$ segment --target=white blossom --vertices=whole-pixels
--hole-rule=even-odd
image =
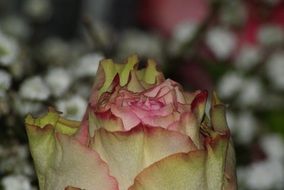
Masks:
[[[268,60],[266,64],[266,67],[267,75],[273,86],[277,88],[278,89],[284,90],[284,52],[275,52]]]
[[[226,114],[226,119],[228,124],[228,128],[229,127],[231,132],[233,133],[231,134],[235,134],[238,129],[236,125],[237,123],[236,116],[233,112],[229,111],[227,111]]]
[[[76,77],[94,77],[97,71],[100,61],[104,58],[103,55],[102,55],[98,53],[92,53],[84,55],[80,58],[77,64],[75,64],[74,71],[73,71]]]
[[[245,70],[249,70],[253,68],[261,59],[261,52],[259,48],[255,46],[249,45],[244,45],[240,50],[239,54],[237,55],[235,64],[237,68],[239,68]]]
[[[208,31],[206,38],[206,43],[214,54],[218,57],[216,58],[224,59],[228,58],[232,53],[236,46],[236,37],[234,33],[224,28],[220,27],[214,27]]]
[[[57,97],[62,96],[66,91],[69,87],[72,81],[70,74],[65,70],[61,68],[55,68],[57,69],[53,69],[49,70],[45,78],[46,81],[50,89],[51,93]]]
[[[51,15],[52,8],[51,3],[50,1],[42,0],[27,0],[26,2],[25,0],[24,9],[25,13],[34,19],[39,20],[43,20],[48,19]]]
[[[236,140],[241,144],[246,144],[251,143],[256,134],[256,133],[258,129],[258,123],[256,119],[251,112],[243,111],[235,119],[235,125],[234,133],[236,137]]]
[[[171,39],[169,47],[171,52],[174,53],[174,54],[178,52],[179,48],[186,42],[191,40],[194,36],[198,28],[198,24],[190,22],[185,22],[177,25],[174,29],[172,39]]]
[[[242,76],[238,73],[234,72],[229,72],[225,74],[224,74],[220,80],[218,84],[217,90],[218,88],[218,93],[221,97],[225,98],[229,98],[237,94],[241,88],[242,84],[243,84],[243,80]]]
[[[20,97],[16,96],[13,103],[14,107],[14,110],[21,115],[24,116],[29,113],[37,114],[38,113],[44,108],[42,104],[39,102],[35,101],[25,100]]]
[[[1,64],[5,66],[12,64],[16,59],[19,52],[18,45],[16,41],[8,36],[4,34],[0,31],[0,64]]]
[[[29,36],[31,32],[29,27],[27,23],[24,19],[24,18],[18,15],[13,15],[5,18],[1,21],[1,25],[3,29],[3,31],[10,35],[20,39],[25,39]]]
[[[7,72],[3,70],[0,70],[0,91],[4,90],[8,90],[9,89],[11,84],[11,79],[12,81],[10,74]]]
[[[61,111],[66,118],[74,120],[81,120],[86,109],[87,103],[85,99],[84,99],[80,96],[73,96],[66,99],[63,99],[56,102],[56,104],[57,110]]]
[[[31,190],[32,188],[29,180],[26,176],[20,175],[8,175],[10,176],[5,176],[2,180],[2,184],[5,190]]]
[[[49,97],[50,93],[50,91],[47,85],[40,76],[33,76],[33,77],[26,79],[22,84],[20,88],[20,92],[21,97],[32,100],[41,100],[39,101],[45,100]]]
[[[277,161],[271,160],[266,160],[264,161],[252,163],[247,170],[246,183],[249,188],[249,189],[256,190],[269,190],[267,189],[283,190],[284,186],[284,180],[283,182],[284,176],[284,168],[282,163]]]
[[[15,144],[17,145],[10,145],[7,147],[0,147],[0,158],[1,156],[2,160],[0,163],[0,170],[5,173],[8,172],[13,172],[13,174],[22,174],[30,176],[34,176],[34,171],[32,167],[28,161],[28,156],[29,154],[28,149],[26,145],[19,145]]]
[[[282,138],[282,137],[277,134],[270,134],[263,136],[260,140],[260,144],[262,148],[268,157],[269,159],[274,160],[283,161],[284,163],[284,142]]]
[[[237,179],[238,181],[238,186],[241,187],[246,186],[247,180],[248,171],[249,167],[244,166],[240,166],[236,168]]]
[[[261,103],[263,96],[264,92],[262,83],[261,82],[258,78],[251,78],[244,81],[243,82],[241,86],[241,90],[237,100],[240,106],[245,106],[243,107],[250,106],[255,106],[260,103]]]
[[[271,46],[280,45],[284,43],[284,33],[283,29],[279,26],[271,24],[266,24],[268,25],[263,25],[259,30],[257,34],[258,41],[263,45],[266,46]]]
[[[157,36],[141,32],[141,31],[132,30],[124,33],[120,41],[118,49],[119,50],[118,55],[122,58],[126,57],[134,53],[136,53],[142,56],[154,58],[160,60],[162,56],[162,46],[160,38]]]

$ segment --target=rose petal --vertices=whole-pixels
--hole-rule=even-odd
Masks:
[[[201,121],[203,117],[205,112],[205,108],[208,95],[208,92],[204,90],[205,91],[202,91],[196,95],[191,104],[191,107],[193,114],[194,112],[199,122],[201,122]]]
[[[137,76],[135,71],[131,71],[131,76],[129,81],[127,85],[127,89],[130,91],[135,92],[143,92],[141,91],[145,90],[144,86],[142,85]]]
[[[124,67],[122,69],[119,73],[120,81],[120,86],[123,86],[127,84],[128,83],[131,71],[135,68],[134,67],[138,62],[138,57],[135,55],[131,56],[130,56],[127,61],[127,64],[123,64]]]
[[[184,90],[183,95],[185,99],[186,104],[191,104],[194,99],[196,96],[198,94],[202,91],[198,90],[194,92],[185,92]]]
[[[173,123],[179,120],[180,118],[180,114],[176,112],[174,112],[170,114],[165,116],[149,116],[141,119],[141,120],[143,124],[155,127],[161,127],[166,129]]]
[[[132,128],[136,126],[140,123],[140,120],[129,108],[119,107],[115,104],[112,104],[111,107],[111,111],[114,115],[122,120],[124,129],[126,130],[130,130]]]
[[[223,146],[226,146],[226,152],[224,153],[225,161],[225,166],[224,185],[225,189],[232,190],[236,189],[237,184],[236,180],[235,165],[236,165],[235,154],[232,141],[230,138],[230,134],[226,119],[225,107],[226,106],[221,103],[216,94],[217,93],[213,93],[212,99],[211,104],[212,102],[210,113],[211,120],[211,124],[214,130],[220,134],[222,134]],[[218,151],[222,152],[222,149]],[[213,144],[214,146],[214,143],[210,143]]]
[[[228,183],[229,180],[234,181],[235,180],[234,176],[229,176],[226,172],[226,158],[231,161],[232,155],[227,155],[227,147],[229,139],[218,134],[211,142],[213,144],[207,144],[207,148],[204,150],[193,151],[186,153],[179,153],[172,155],[154,163],[145,169],[135,178],[134,183],[128,190],[155,190],[159,189],[168,190],[183,190],[187,189],[194,190],[220,190],[225,188],[223,187],[230,187],[230,190],[236,190],[236,184]]]
[[[144,109],[136,105],[130,106],[131,111],[136,114],[137,118],[139,116],[140,119],[148,117],[152,117],[157,116],[161,117],[169,115],[173,112],[173,107],[170,103],[169,105],[166,105],[157,110],[152,109],[146,110],[148,109]]]
[[[48,190],[63,189],[67,186],[79,187],[83,189],[110,190],[118,190],[118,186],[117,182],[109,173],[107,165],[102,161],[97,153],[91,149],[82,145],[77,141],[73,138],[57,133],[55,139],[56,137],[56,146],[54,150],[53,156],[47,171],[45,174],[46,181],[45,186],[40,188]]]
[[[138,190],[142,189],[153,190],[160,189],[169,190],[173,189],[178,190],[190,189],[191,190],[197,190],[202,189],[207,190],[226,189],[235,190],[237,186],[236,183],[234,152],[230,140],[230,136],[225,118],[224,106],[219,101],[214,94],[212,102],[211,117],[212,121],[211,124],[213,128],[210,127],[205,123],[201,125],[204,136],[205,149],[194,152],[176,154],[163,159],[153,164],[144,170],[135,178],[135,182],[128,190]]]
[[[108,163],[111,173],[118,180],[120,189],[127,189],[133,182],[136,175],[146,167],[155,162],[169,155],[180,152],[185,152],[196,149],[195,147],[188,137],[179,133],[159,128],[151,128],[140,125],[127,132],[109,132],[103,129],[96,131],[92,142],[91,143],[91,147],[99,153],[102,159]]]
[[[198,148],[199,149],[203,149],[202,144],[200,136],[200,124],[197,120],[194,114],[190,112],[184,112],[181,116],[179,121],[178,121],[169,127],[169,130],[173,130],[178,131],[189,136],[194,143]]]
[[[158,97],[160,97],[164,95],[165,94],[160,94],[159,93],[163,87],[164,88],[169,90],[172,88],[169,88],[173,86],[172,85],[176,84],[175,82],[169,79],[168,79],[164,81],[160,84],[159,85],[149,89],[144,93],[145,96],[152,97],[157,97],[158,94],[160,95]],[[167,91],[166,92],[167,94]]]
[[[164,81],[164,77],[162,73],[156,70],[156,64],[154,60],[150,59],[149,59],[147,63],[148,63],[146,68],[137,71],[137,75],[140,80],[145,82],[147,84],[159,84]]]
[[[135,179],[134,184],[127,190],[161,190],[159,189],[168,190],[207,190],[205,165],[206,163],[206,151],[194,151],[189,153],[180,153],[172,155],[157,162],[142,171]]]
[[[93,135],[95,130],[100,129],[98,128],[103,128],[109,131],[122,131],[124,130],[124,126],[121,119],[117,117],[116,117],[109,111],[106,112],[98,113],[89,112],[89,119],[88,117],[89,125],[89,133],[92,138]]]
[[[42,117],[35,119],[30,116],[26,117],[26,127],[29,140],[29,145],[35,165],[37,176],[38,176],[40,189],[52,190],[57,189],[63,189],[69,185],[77,187],[92,189],[95,187],[103,190],[108,189],[112,190],[117,189],[117,185],[115,179],[108,174],[107,167],[106,165],[93,150],[83,146],[75,138],[74,134],[77,130],[79,123],[64,119],[59,116],[59,113],[53,110],[49,110],[47,114]],[[75,130],[75,131],[69,130],[71,129]]]

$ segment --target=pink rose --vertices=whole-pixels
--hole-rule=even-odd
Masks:
[[[46,116],[36,119],[28,115],[26,123],[32,155],[34,160],[41,189],[46,190],[62,189],[113,190],[183,190],[188,189],[195,190],[235,190],[236,186],[234,152],[230,140],[230,135],[225,118],[225,108],[214,94],[210,114],[210,120],[204,113],[207,96],[207,91],[197,91],[193,93],[185,92],[179,84],[169,79],[165,80],[162,74],[156,70],[155,64],[151,59],[145,69],[137,70],[138,59],[135,55],[128,59],[127,64],[115,64],[110,60],[103,60],[98,70],[93,90],[86,113],[81,123],[64,120],[52,109]]]

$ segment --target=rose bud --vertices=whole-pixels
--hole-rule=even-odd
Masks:
[[[70,121],[62,118],[58,112],[51,108],[45,116],[36,119],[31,116],[26,117],[26,125],[31,151],[39,181],[40,190],[84,189],[89,190],[214,190],[232,190],[237,189],[235,171],[235,157],[230,135],[225,116],[225,106],[220,102],[214,92],[212,96],[210,114],[205,115],[205,108],[208,95],[206,91],[198,91],[191,93],[184,91],[178,83],[169,79],[164,79],[163,74],[156,69],[156,63],[150,59],[146,68],[138,69],[138,56],[130,56],[125,64],[116,64],[108,59],[101,61],[86,112],[81,122]]]

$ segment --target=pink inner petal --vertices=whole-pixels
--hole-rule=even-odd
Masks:
[[[119,107],[115,104],[112,104],[111,106],[111,110],[113,114],[117,117],[121,118],[125,130],[129,130],[134,127],[140,123],[140,119],[127,107]]]

